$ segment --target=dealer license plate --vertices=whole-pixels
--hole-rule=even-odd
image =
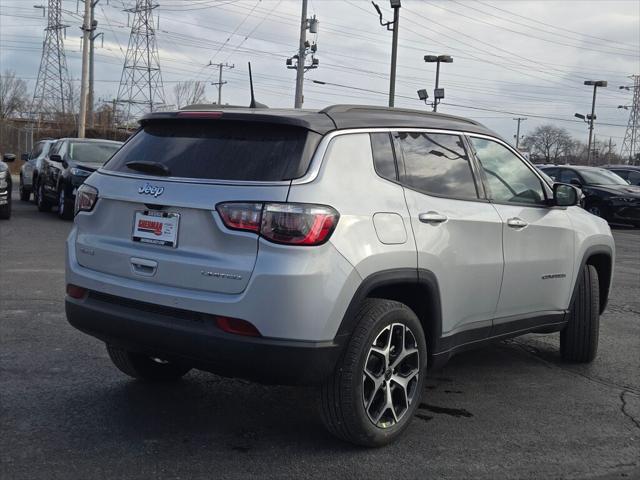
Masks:
[[[146,243],[165,246],[176,247],[177,243],[179,223],[179,214],[170,212],[150,211],[136,211],[134,217],[134,225],[132,239],[136,242]]]

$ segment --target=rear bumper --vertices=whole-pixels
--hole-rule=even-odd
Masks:
[[[180,360],[194,367],[225,376],[243,378],[269,384],[310,385],[321,383],[333,371],[342,350],[342,342],[339,337],[329,342],[307,342],[245,337],[226,333],[216,327],[211,315],[157,306],[128,299],[91,292],[86,298],[79,300],[67,297],[65,303],[67,318],[72,326],[107,343],[129,350],[163,358]]]

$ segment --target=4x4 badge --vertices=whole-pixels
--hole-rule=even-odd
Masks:
[[[160,186],[154,186],[148,183],[147,182],[144,186],[140,186],[138,189],[138,193],[141,194],[152,195],[155,197],[161,196],[164,191],[164,187]]]

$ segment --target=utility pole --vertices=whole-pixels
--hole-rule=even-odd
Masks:
[[[513,120],[517,121],[517,130],[515,138],[516,138],[516,149],[520,148],[519,147],[520,133],[520,127],[521,121],[525,121],[528,119],[525,117],[516,117],[518,118],[513,118]]]
[[[595,112],[596,92],[598,87],[607,87],[607,81],[599,80],[601,81],[585,81],[583,85],[593,86],[593,90],[592,105],[591,115],[589,119],[589,131],[588,150],[587,165],[590,165],[591,161],[591,149],[595,117]]]
[[[94,124],[94,44],[96,39],[101,36],[103,40],[104,38],[103,32],[90,35],[89,60],[89,87],[87,107],[87,115],[88,121],[87,121],[89,128],[93,128]],[[99,2],[100,0],[91,1],[91,20],[92,32],[96,30],[98,23],[95,19],[95,7]]]
[[[319,62],[315,55],[317,48],[316,43],[310,44],[306,38],[306,30],[314,34],[318,32],[318,21],[315,17],[311,18],[307,18],[307,4],[308,0],[302,0],[302,4],[300,30],[299,46],[298,53],[286,60],[287,69],[296,69],[296,83],[294,107],[301,108],[304,102],[303,89],[304,75],[307,70],[318,68]],[[312,57],[312,61],[310,65],[306,65],[306,58],[310,53]],[[292,65],[295,58],[297,65]]]
[[[212,66],[217,66],[219,69],[219,77],[218,82],[214,82],[211,84],[217,86],[218,92],[218,105],[222,105],[222,98],[221,94],[222,90],[222,86],[228,82],[222,80],[223,68],[231,69],[235,68],[235,65],[230,65],[227,63],[210,64],[212,63],[208,64]]]
[[[390,5],[394,12],[394,21],[384,21],[382,13],[378,5],[372,1],[372,3],[379,16],[380,25],[386,27],[388,31],[392,31],[392,48],[391,59],[390,80],[388,106],[394,108],[397,59],[398,31],[399,33],[399,13],[401,6],[401,0],[390,0]]]
[[[80,107],[78,125],[78,138],[84,138],[85,134],[87,110],[89,66],[89,46],[92,28],[91,21],[92,0],[85,0],[85,4],[84,19],[82,28],[83,32],[82,68],[80,99]]]
[[[302,2],[300,32],[297,69],[296,70],[296,84],[294,108],[302,108],[303,100],[303,88],[304,74],[306,43],[307,17],[307,0],[302,0]]]

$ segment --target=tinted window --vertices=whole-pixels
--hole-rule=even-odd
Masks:
[[[470,137],[473,146],[486,178],[492,200],[503,203],[543,204],[545,198],[544,190],[541,181],[524,162],[506,147],[492,140]]]
[[[68,159],[86,163],[90,163],[99,165],[103,165],[120,147],[120,143],[76,142],[70,142],[69,145],[67,155]]]
[[[402,181],[407,185],[425,193],[458,198],[474,199],[478,197],[469,159],[460,136],[444,134],[436,134],[420,132],[400,132],[396,134],[402,149],[404,161],[404,170],[401,174]]]
[[[564,183],[572,183],[572,181],[576,182],[580,185],[582,182],[578,174],[574,170],[568,169],[561,169],[559,176],[558,181]]]
[[[134,161],[158,162],[167,167],[171,176],[204,179],[259,181],[282,181],[302,176],[306,171],[318,137],[304,128],[281,125],[227,121],[211,121],[165,120],[147,124],[123,146],[106,165],[105,169],[137,174],[144,172],[129,169],[125,164]]]
[[[631,185],[640,185],[640,172],[636,171],[630,171],[627,179]]]
[[[371,133],[371,143],[375,169],[378,174],[384,178],[395,180],[397,179],[394,154],[390,134],[388,133]]]
[[[554,181],[559,181],[557,180],[558,174],[558,169],[556,168],[544,168],[540,170]]]
[[[39,142],[39,144],[38,142],[31,153],[30,158],[31,159],[35,159],[41,155],[43,148],[43,142]]]
[[[600,168],[593,168],[591,169],[582,169],[580,172],[587,184],[604,185],[628,185],[628,182],[613,172]]]
[[[618,170],[612,169],[611,171],[613,172],[622,178],[626,180],[630,179],[629,178],[629,174],[630,172],[626,170]]]

